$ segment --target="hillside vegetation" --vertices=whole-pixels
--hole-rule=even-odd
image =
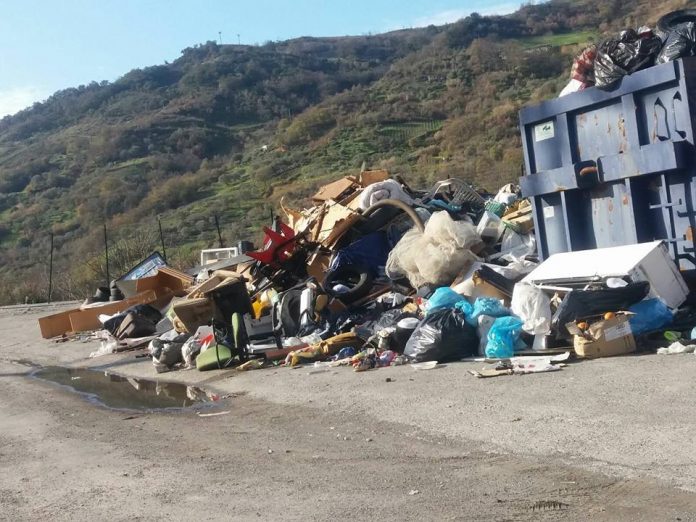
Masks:
[[[566,82],[574,53],[591,39],[621,28],[655,22],[660,14],[695,2],[667,1],[657,7],[648,1],[555,0],[539,5],[526,5],[510,16],[481,17],[475,14],[450,25],[398,31],[379,35],[335,38],[304,38],[255,46],[221,45],[211,42],[187,48],[174,62],[131,71],[114,82],[95,83],[57,92],[47,100],[0,122],[0,303],[46,299],[50,234],[54,234],[54,299],[82,297],[105,279],[102,251],[104,223],[109,233],[112,278],[143,254],[159,248],[157,216],[161,219],[168,258],[176,266],[194,265],[199,248],[217,245],[215,215],[219,218],[227,244],[240,239],[258,240],[259,225],[267,221],[281,198],[298,206],[321,183],[358,170],[362,164],[386,168],[417,186],[425,187],[434,180],[457,175],[490,190],[521,176],[522,154],[517,125],[519,108],[556,95]]]

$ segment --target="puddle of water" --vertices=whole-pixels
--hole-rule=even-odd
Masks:
[[[126,377],[97,370],[78,368],[52,367],[43,367],[31,373],[31,377],[62,385],[81,395],[91,402],[111,409],[133,411],[147,411],[178,410],[216,401],[215,395],[200,388],[179,383],[165,382],[146,379]]]

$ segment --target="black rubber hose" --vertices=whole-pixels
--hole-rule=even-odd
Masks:
[[[424,232],[424,225],[420,217],[412,207],[402,201],[393,199],[384,199],[374,204],[363,211],[362,215],[365,217],[369,216],[378,209],[383,207],[392,206],[404,211],[411,219],[416,227],[422,232]]]

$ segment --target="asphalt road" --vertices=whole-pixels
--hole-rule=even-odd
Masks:
[[[195,384],[226,396],[212,411],[229,413],[204,418],[191,411],[177,414],[120,412],[101,408],[62,388],[26,377],[33,365],[99,366],[126,376],[156,377],[151,363],[130,353],[87,359],[95,344],[76,342],[57,344],[40,339],[36,319],[47,310],[18,308],[0,311],[0,519],[6,520],[165,520],[696,520],[696,481],[693,379],[696,375],[696,356],[636,356],[577,363],[556,373],[477,380],[465,371],[481,364],[461,363],[422,373],[403,366],[357,374],[345,368],[311,375],[306,369],[265,369],[246,373],[179,371],[158,377]]]

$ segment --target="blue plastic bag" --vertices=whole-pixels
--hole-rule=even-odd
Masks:
[[[669,308],[659,299],[648,299],[635,304],[629,308],[629,311],[635,313],[629,319],[629,323],[634,336],[663,329],[668,326],[673,322],[673,315]]]
[[[498,299],[487,297],[478,297],[475,302],[471,313],[464,313],[467,317],[467,322],[473,326],[478,326],[478,317],[484,315],[498,318],[512,315],[512,312],[503,305]]]
[[[523,321],[517,317],[511,316],[497,318],[494,322],[489,331],[487,336],[488,342],[486,346],[485,353],[486,357],[491,358],[509,358],[514,356],[514,350],[522,331]]]
[[[425,307],[427,313],[431,313],[438,310],[454,308],[458,303],[464,300],[464,297],[457,293],[449,287],[442,287],[435,290],[435,291],[429,299]]]
[[[458,310],[464,314],[467,319],[473,312],[473,305],[470,303],[465,299],[463,299],[463,300],[455,304],[454,308]]]

